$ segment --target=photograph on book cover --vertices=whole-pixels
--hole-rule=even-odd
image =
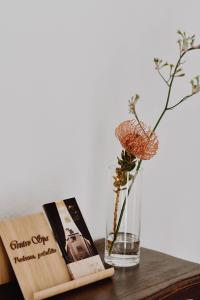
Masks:
[[[57,242],[61,251],[63,257],[73,278],[77,278],[104,270],[104,267],[85,222],[82,215],[75,198],[64,200],[43,205],[44,210]]]

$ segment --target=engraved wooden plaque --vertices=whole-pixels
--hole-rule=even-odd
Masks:
[[[34,300],[34,293],[68,282],[70,278],[66,264],[59,251],[60,251],[56,243],[52,233],[43,214],[39,213],[14,219],[2,221],[0,224],[0,234],[5,248],[20,286],[25,299],[30,300]]]

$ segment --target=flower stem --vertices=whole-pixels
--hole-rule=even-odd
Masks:
[[[119,218],[117,226],[115,232],[114,230],[114,235],[113,239],[111,243],[111,245],[109,249],[109,255],[111,255],[113,247],[117,237],[121,223],[125,208],[126,204],[127,198],[125,197],[122,207]]]
[[[117,227],[117,220],[118,210],[119,202],[120,190],[119,188],[116,192],[115,206],[114,211],[114,215],[113,228],[113,232],[115,232]]]

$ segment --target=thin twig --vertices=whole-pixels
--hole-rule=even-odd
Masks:
[[[192,93],[184,97],[178,102],[174,105],[170,107],[167,108],[167,110],[171,110],[178,106],[179,105],[186,100],[194,95],[196,93]]]
[[[114,213],[113,228],[113,232],[117,231],[116,230],[117,224],[117,216],[119,203],[120,189],[117,189],[116,193],[115,204]]]
[[[143,132],[146,136],[148,139],[149,137],[146,132],[144,128],[141,123],[140,119],[139,119],[137,114],[136,111],[135,109],[134,112],[133,112],[136,119]]]
[[[157,69],[158,73],[160,76],[164,81],[169,88],[169,83],[165,78],[159,69]]]

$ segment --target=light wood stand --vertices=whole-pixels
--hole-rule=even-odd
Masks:
[[[92,274],[88,276],[85,276],[79,279],[69,281],[69,282],[59,285],[34,293],[34,300],[39,300],[54,296],[58,294],[62,293],[90,284],[101,280],[107,278],[112,277],[114,273],[114,268],[110,268],[103,271],[99,272],[95,274]]]
[[[110,268],[103,271],[79,278],[72,281],[64,260],[50,228],[42,212],[40,213],[9,220],[1,221],[0,224],[0,234],[2,241],[0,239],[0,285],[11,281],[14,277],[12,270],[13,269],[23,294],[25,300],[41,300],[91,283],[110,277],[114,274],[114,268]]]

